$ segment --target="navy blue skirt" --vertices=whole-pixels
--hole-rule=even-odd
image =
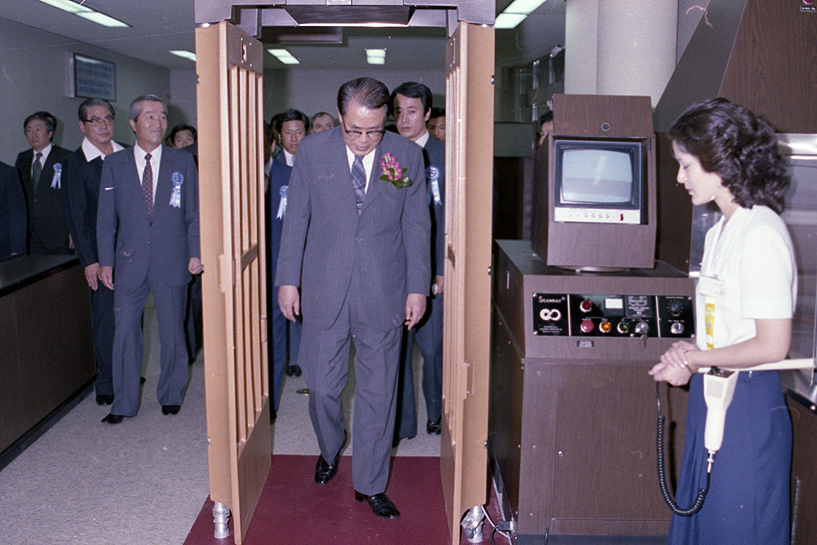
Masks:
[[[727,413],[723,443],[715,458],[709,491],[701,511],[690,517],[673,516],[668,539],[669,545],[788,545],[790,541],[790,480],[792,449],[791,421],[782,392],[778,371],[759,372],[741,372],[733,399]],[[706,407],[703,395],[703,376],[699,374],[692,378],[686,422],[685,443],[676,501],[683,509],[691,506],[699,489],[705,487],[706,457],[704,442]]]

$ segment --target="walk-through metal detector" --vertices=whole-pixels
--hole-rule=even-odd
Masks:
[[[194,0],[197,28],[198,118],[199,122],[202,252],[210,271],[204,282],[205,373],[208,420],[210,483],[217,537],[225,537],[231,516],[237,545],[242,542],[270,468],[268,415],[269,395],[267,381],[264,275],[263,197],[263,67],[261,42],[267,32],[286,26],[289,40],[301,31],[305,40],[316,38],[318,28],[365,25],[445,28],[449,39],[446,49],[447,162],[445,338],[441,472],[451,544],[460,543],[460,519],[470,508],[487,503],[487,431],[490,318],[491,224],[484,219],[491,217],[493,137],[494,0]]]

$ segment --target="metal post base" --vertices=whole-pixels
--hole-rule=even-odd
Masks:
[[[215,502],[213,509],[214,525],[214,537],[218,539],[223,539],[229,537],[230,533],[229,526],[230,510],[223,504],[219,502]]]

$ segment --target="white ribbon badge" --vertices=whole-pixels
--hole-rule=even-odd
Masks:
[[[279,207],[277,212],[276,219],[282,219],[285,213],[286,208],[287,204],[287,194],[288,186],[284,185],[279,189],[280,200]]]
[[[184,179],[183,175],[178,171],[171,174],[171,180],[173,184],[173,189],[169,205],[178,208],[181,206],[181,187],[183,183]]]
[[[51,188],[57,189],[61,189],[61,173],[62,167],[61,163],[56,163],[53,168],[54,170],[54,174],[51,185]]]
[[[428,179],[430,183],[430,187],[434,204],[437,205],[441,205],[441,196],[439,188],[439,182],[440,172],[438,168],[432,165],[427,168],[426,174]]]

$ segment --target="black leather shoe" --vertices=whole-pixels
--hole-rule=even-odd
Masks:
[[[144,384],[146,382],[146,378],[144,377],[140,377],[140,384]]]
[[[328,484],[336,474],[338,470],[341,454],[339,450],[331,465],[325,461],[322,455],[319,456],[316,466],[315,475],[315,482],[318,484]]]
[[[302,371],[299,365],[289,365],[286,372],[287,376],[294,377],[299,377],[302,375]]]
[[[359,502],[369,504],[374,514],[379,517],[387,519],[393,519],[399,517],[400,513],[394,504],[387,496],[385,493],[380,493],[369,496],[363,494],[355,490],[355,499]]]
[[[114,399],[113,395],[107,395],[101,394],[103,395],[97,395],[96,398],[96,404],[102,406],[111,405]]]
[[[122,423],[125,417],[121,415],[116,415],[111,413],[104,417],[100,422],[111,424],[118,424]]]
[[[176,415],[178,414],[180,409],[180,405],[162,405],[162,413],[165,415]]]
[[[427,434],[441,435],[441,419],[438,419],[434,421],[428,420],[427,423]]]

